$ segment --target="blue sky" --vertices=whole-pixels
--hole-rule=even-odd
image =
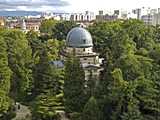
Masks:
[[[156,7],[160,7],[160,0],[0,0],[0,10],[26,10],[47,11],[55,11],[78,12],[88,10],[93,11],[97,11],[102,9],[106,10],[113,9],[119,9],[123,8],[126,9],[142,7],[152,7],[152,8]]]

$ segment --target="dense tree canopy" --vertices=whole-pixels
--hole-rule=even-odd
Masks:
[[[160,60],[160,26],[147,26],[142,22],[138,20],[120,20],[109,22],[95,22],[87,28],[92,34],[94,45],[94,50],[100,54],[100,56],[104,58],[103,70],[100,75],[99,82],[95,85],[96,80],[90,72],[89,82],[85,82],[85,75],[79,59],[74,54],[69,55],[64,62],[64,68],[59,68],[55,66],[52,63],[61,59],[60,55],[60,51],[65,45],[63,40],[65,40],[68,32],[77,25],[75,22],[67,21],[57,21],[49,19],[50,20],[44,20],[40,28],[41,34],[31,31],[24,33],[19,30],[0,29],[0,86],[0,119],[5,120],[10,116],[10,112],[13,107],[13,102],[19,101],[23,104],[30,106],[34,120],[50,120],[59,119],[59,114],[64,112],[74,120],[128,120],[160,120],[160,110]]]
[[[3,36],[5,41],[7,45],[8,63],[9,66],[13,73],[11,82],[12,82],[11,86],[11,90],[13,93],[13,94],[11,93],[13,97],[16,97],[16,99],[23,98],[29,94],[31,89],[32,83],[32,71],[30,67],[30,63],[32,62],[31,57],[32,52],[27,40],[25,34],[18,30],[7,30],[3,32],[2,31],[2,36]]]
[[[76,26],[76,23],[71,21],[62,21],[58,23],[57,23],[54,28],[53,31],[53,37],[57,39],[58,40],[65,40],[69,31],[74,27]]]
[[[110,22],[96,23],[89,27],[89,29],[93,35],[93,40],[94,38],[96,48],[106,60],[104,67],[104,71],[101,77],[101,83],[99,84],[99,88],[98,92],[97,99],[104,114],[104,119],[111,120],[141,120],[158,119],[158,115],[160,114],[159,103],[157,100],[159,99],[159,81],[160,83],[158,76],[159,70],[155,68],[159,68],[159,59],[155,56],[159,55],[158,49],[159,44],[157,39],[159,32],[157,31],[157,27],[150,26],[146,26],[145,24],[140,21],[136,20],[126,20],[124,21],[118,21]]]
[[[9,96],[10,89],[11,79],[10,81],[11,75],[11,71],[9,67],[8,66],[7,50],[7,48],[6,43],[5,43],[3,38],[1,36],[0,39],[0,52],[1,50],[0,55],[0,87],[1,85],[0,90],[0,119],[2,119],[2,116],[7,113],[7,112],[9,109],[11,105],[11,100]]]

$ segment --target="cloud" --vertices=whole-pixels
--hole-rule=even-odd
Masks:
[[[57,7],[61,7],[70,5],[69,4],[68,2],[60,0],[1,0],[0,3],[0,10],[13,9],[19,10],[19,8],[26,8],[26,9],[24,9],[25,11],[28,7],[30,9],[36,9],[34,10],[42,8],[44,6],[46,6],[47,9],[47,5],[49,7],[54,7],[52,8]]]

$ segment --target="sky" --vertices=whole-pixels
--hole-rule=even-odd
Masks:
[[[140,8],[145,7],[158,8],[160,4],[160,0],[0,0],[0,10],[18,10],[37,11],[51,11],[56,12],[56,11],[75,12],[82,12],[87,10],[95,12],[99,10],[103,10],[120,9],[125,9]]]

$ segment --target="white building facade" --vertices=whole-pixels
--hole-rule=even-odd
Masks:
[[[86,11],[85,13],[75,13],[71,14],[70,19],[72,21],[90,21],[95,20],[95,17],[93,12]]]

